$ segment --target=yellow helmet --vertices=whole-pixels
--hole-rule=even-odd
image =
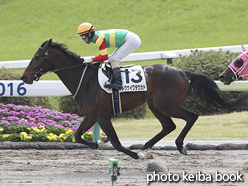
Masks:
[[[85,23],[80,24],[78,28],[78,36],[84,35],[85,34],[89,34],[87,33],[91,32],[95,31],[95,29],[93,25],[89,23],[83,22]]]

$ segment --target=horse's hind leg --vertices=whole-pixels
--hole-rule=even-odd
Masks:
[[[77,143],[81,143],[87,146],[88,146],[93,149],[97,149],[98,148],[98,144],[95,142],[90,141],[82,139],[82,137],[81,136],[89,129],[95,124],[95,121],[91,119],[87,118],[89,117],[84,117],[84,118],[81,124],[75,133],[74,136]]]
[[[161,132],[160,132],[146,143],[143,148],[143,149],[147,149],[150,148],[164,137],[174,130],[175,130],[176,126],[173,121],[172,121],[170,117],[163,115],[164,114],[154,108],[152,101],[151,100],[147,102],[148,104],[149,109],[153,112],[154,116],[159,120],[162,125],[163,128],[162,128]]]
[[[183,146],[183,142],[187,134],[198,118],[198,114],[191,112],[181,107],[177,110],[172,113],[172,117],[180,118],[185,120],[186,121],[186,125],[185,126],[181,132],[176,140],[176,145],[179,152],[185,155],[187,155],[186,149]]]
[[[171,117],[178,118],[182,119],[186,121],[186,124],[182,131],[176,140],[176,145],[179,152],[186,155],[187,154],[186,150],[183,146],[183,142],[187,134],[198,118],[198,115],[183,108],[182,107],[166,109],[167,110],[163,109],[158,110],[154,108],[152,101],[149,101],[148,104],[149,107],[154,114],[159,120],[161,123],[163,127],[162,131],[159,133],[153,138],[145,144],[144,149],[151,147],[157,142],[176,128],[175,124],[174,123],[170,118]]]

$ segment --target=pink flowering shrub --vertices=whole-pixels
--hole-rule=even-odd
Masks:
[[[5,105],[0,102],[0,141],[55,141],[63,142],[65,141],[70,142],[74,142],[74,134],[81,122],[82,118],[75,114],[70,114],[42,108],[42,106],[32,106],[34,107],[26,106],[9,104]],[[91,136],[92,130],[92,128],[87,132],[86,131],[85,136]],[[86,137],[85,139],[92,140]]]

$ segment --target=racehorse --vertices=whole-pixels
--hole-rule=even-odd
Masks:
[[[231,63],[219,76],[219,80],[225,84],[226,85],[230,85],[233,81],[237,81],[243,78],[244,78],[248,77],[248,70],[247,66],[248,62],[248,52],[245,48],[243,44],[241,42],[241,48],[242,46],[243,53],[241,53],[238,57],[234,59]]]
[[[228,108],[237,106],[242,103],[248,98],[248,94],[243,94],[232,100],[225,97],[213,80],[207,76],[202,74],[179,69],[174,67],[162,64],[151,65],[142,67],[146,77],[147,91],[139,92],[127,92],[121,93],[122,110],[127,111],[135,108],[147,102],[149,108],[162,125],[162,130],[145,144],[142,151],[138,153],[132,151],[122,146],[111,122],[111,118],[114,114],[111,99],[111,95],[102,90],[98,83],[98,69],[87,64],[83,63],[84,59],[74,53],[69,51],[65,45],[53,42],[51,39],[42,44],[34,55],[24,72],[21,78],[26,84],[32,84],[34,80],[38,80],[42,74],[50,71],[55,72],[69,90],[74,97],[80,112],[84,115],[84,119],[77,130],[74,135],[76,142],[86,145],[95,150],[106,141],[102,139],[96,142],[88,141],[80,137],[97,122],[105,133],[115,149],[128,155],[135,159],[142,158],[152,158],[151,154],[146,151],[177,127],[170,117],[180,118],[186,121],[186,124],[175,142],[179,152],[185,155],[187,154],[186,150],[183,144],[185,137],[198,118],[198,114],[192,112],[185,109],[181,106],[188,94],[206,101],[216,107],[221,108]]]

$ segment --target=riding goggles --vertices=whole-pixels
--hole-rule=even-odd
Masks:
[[[84,35],[80,35],[80,37],[84,40],[85,40],[87,36],[86,35],[85,33]]]

